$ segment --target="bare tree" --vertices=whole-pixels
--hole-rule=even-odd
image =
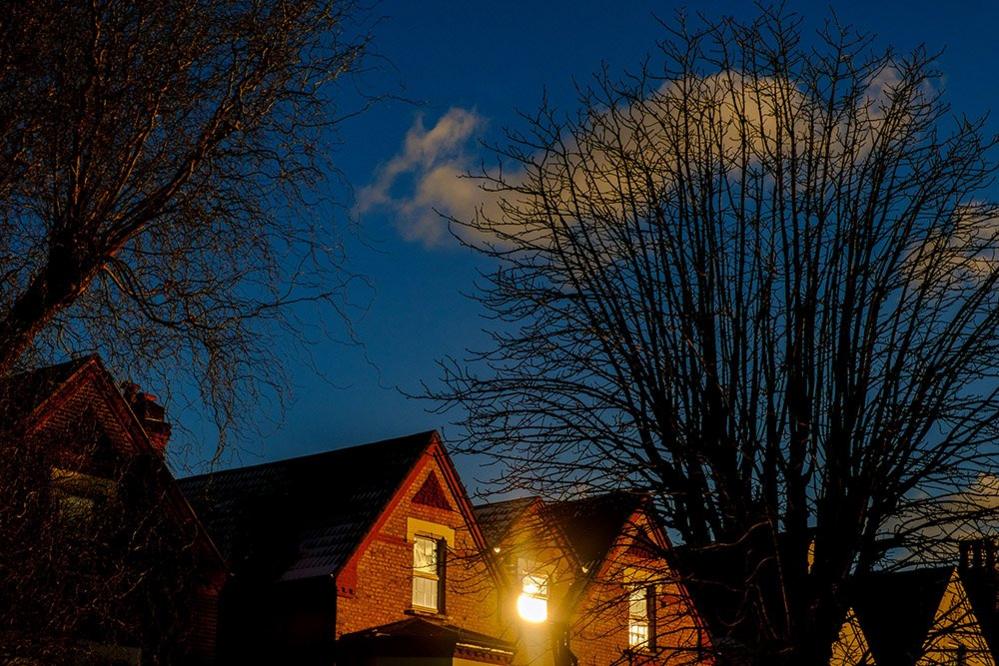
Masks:
[[[113,448],[91,414],[86,413],[44,437],[13,438],[19,431],[5,422],[0,441],[3,452],[0,469],[0,663],[90,664],[203,663],[191,637],[203,619],[199,613],[199,589],[223,571],[220,559],[206,559],[206,543],[192,515],[181,510],[162,459],[153,452],[127,452]]]
[[[495,151],[503,169],[479,172],[486,202],[475,219],[451,219],[455,235],[497,262],[496,270],[485,275],[476,296],[493,318],[491,344],[464,360],[444,360],[442,386],[427,393],[461,414],[464,449],[501,460],[499,489],[520,488],[562,496],[626,486],[652,489],[670,533],[682,544],[688,573],[725,589],[722,602],[738,606],[720,639],[741,639],[757,663],[826,664],[848,603],[845,584],[851,575],[935,554],[963,520],[992,517],[995,425],[999,416],[999,273],[997,207],[986,198],[995,167],[984,121],[953,117],[941,97],[934,55],[920,49],[906,56],[875,50],[873,39],[832,22],[803,38],[800,19],[764,9],[757,21],[677,22],[643,71],[620,82],[605,74],[581,92],[581,110],[569,117],[545,106]]]
[[[268,338],[279,331],[301,330],[293,308],[314,303],[324,312],[341,307],[346,280],[324,177],[334,172],[329,161],[337,121],[335,81],[356,68],[365,42],[351,0],[96,0],[92,1],[6,3],[0,15],[0,374],[48,357],[99,350],[110,363],[139,378],[151,370],[192,377],[222,423],[231,416],[233,399],[275,379],[277,353]]]

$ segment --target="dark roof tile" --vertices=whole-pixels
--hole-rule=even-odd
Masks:
[[[519,517],[533,504],[538,500],[534,497],[526,497],[478,505],[473,508],[474,515],[487,545],[491,547],[495,546],[503,540]]]
[[[547,515],[562,529],[579,560],[584,566],[591,567],[604,559],[630,518],[645,500],[645,495],[636,492],[621,491],[586,497],[581,499],[547,504],[546,509]]]
[[[921,649],[954,568],[946,566],[903,571],[879,572],[856,578],[850,586],[850,601],[868,641],[876,663],[880,666],[912,666],[922,655]]]
[[[99,362],[96,356],[86,356],[70,361],[14,374],[0,379],[0,418],[6,426],[17,426],[21,419],[29,416],[50,396],[82,368],[92,362]]]
[[[235,571],[252,571],[259,575],[287,580],[332,574],[345,564],[435,436],[432,431],[296,458],[180,479],[180,487],[205,524],[210,534]]]

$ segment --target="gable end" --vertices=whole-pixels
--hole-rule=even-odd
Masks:
[[[413,497],[411,502],[450,511],[455,510],[447,499],[445,492],[435,472],[430,472],[419,489]]]

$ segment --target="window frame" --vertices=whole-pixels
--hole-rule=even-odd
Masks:
[[[518,615],[525,621],[540,624],[548,622],[551,598],[551,573],[544,567],[537,565],[534,560],[520,556],[517,560],[517,568],[519,587],[517,594],[518,608]],[[544,619],[535,621],[527,619],[520,611],[518,601],[522,598],[528,598],[532,600],[544,602]]]
[[[627,606],[628,614],[628,646],[630,651],[653,653],[657,651],[656,638],[657,631],[656,620],[656,586],[652,584],[635,584],[628,588]],[[644,640],[636,640],[638,627],[644,631]],[[637,603],[643,604],[641,614],[633,612]],[[641,595],[641,599],[636,599],[637,594]]]
[[[413,610],[426,613],[441,614],[445,612],[446,564],[447,543],[445,539],[437,535],[432,534],[418,533],[413,536],[412,559],[412,570],[413,576],[410,602]],[[434,606],[425,605],[417,600],[417,580],[432,581],[434,585]],[[420,543],[427,543],[432,544],[433,562],[429,564],[435,569],[432,573],[424,570],[425,566],[418,563],[418,548]]]
[[[115,494],[116,490],[113,482],[109,479],[74,470],[54,466],[50,469],[51,497],[56,517],[61,523],[79,529],[90,528],[96,515]]]

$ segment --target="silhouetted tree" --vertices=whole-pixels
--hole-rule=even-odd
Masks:
[[[199,585],[209,584],[214,571],[221,571],[220,563],[205,567],[208,542],[199,537],[194,517],[180,503],[162,459],[153,452],[130,452],[114,448],[91,414],[81,414],[78,421],[53,436],[10,439],[18,431],[3,429],[0,462],[0,663],[91,664],[195,664],[203,655],[192,653],[191,632],[196,629]]]
[[[999,312],[996,205],[987,198],[996,165],[984,121],[952,117],[940,94],[933,55],[920,48],[908,56],[875,51],[872,39],[832,22],[805,40],[798,18],[764,10],[759,20],[671,24],[660,52],[642,71],[619,82],[605,74],[581,92],[581,110],[568,117],[544,105],[497,153],[503,169],[478,173],[486,201],[474,219],[451,219],[454,234],[496,262],[476,296],[495,320],[490,345],[465,359],[443,361],[443,386],[427,393],[462,412],[463,449],[500,459],[499,489],[521,488],[563,496],[627,486],[652,489],[670,533],[681,543],[690,583],[724,588],[713,600],[738,607],[718,643],[744,642],[756,663],[826,664],[847,605],[846,582],[853,573],[954,552],[940,545],[968,523],[993,516],[995,423],[999,423]]]
[[[300,330],[291,305],[316,304],[323,311],[340,309],[346,281],[328,198],[320,185],[333,170],[329,158],[337,121],[334,82],[356,68],[366,39],[351,20],[357,15],[350,0],[110,0],[59,2],[6,3],[0,13],[0,375],[45,357],[99,350],[112,366],[127,366],[134,377],[155,368],[165,375],[182,372],[196,381],[221,422],[230,417],[234,398],[264,383],[275,383],[275,347],[266,339],[277,331]]]

